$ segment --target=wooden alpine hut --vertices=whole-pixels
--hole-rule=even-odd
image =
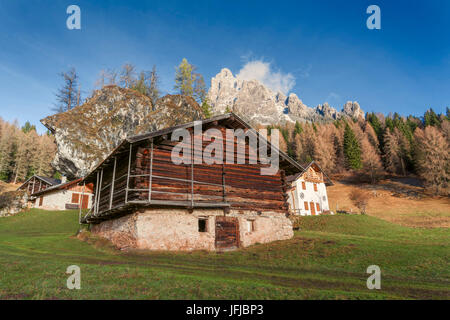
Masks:
[[[117,247],[159,250],[225,250],[278,240],[288,239],[293,236],[292,225],[288,217],[287,192],[290,186],[286,180],[286,175],[293,175],[304,170],[300,165],[284,153],[275,148],[236,114],[231,113],[207,119],[127,138],[102,162],[83,179],[85,184],[93,183],[94,197],[92,208],[86,216],[81,217],[81,223],[89,224],[92,233],[111,240]],[[276,155],[280,164],[271,175],[264,174],[262,169],[271,167],[268,159],[275,159]],[[244,135],[244,141],[258,139],[257,150],[249,143],[242,148],[242,139],[233,134],[240,130]],[[174,154],[178,154],[191,161],[180,163],[174,162]],[[173,137],[180,132],[187,132],[190,139]],[[229,149],[235,151],[230,157]],[[216,148],[211,152],[213,143]],[[267,153],[261,153],[264,147]]]

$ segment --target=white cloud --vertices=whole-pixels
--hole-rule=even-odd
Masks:
[[[281,92],[287,94],[294,87],[295,83],[295,77],[290,73],[283,73],[280,71],[276,71],[272,70],[271,63],[260,60],[255,60],[251,61],[248,61],[241,69],[237,75],[238,78],[244,80],[257,80],[275,92]]]
[[[340,95],[334,92],[330,92],[327,98],[327,100],[332,100],[329,102],[333,101],[337,101],[341,99]]]

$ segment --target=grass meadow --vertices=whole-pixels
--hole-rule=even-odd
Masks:
[[[371,216],[353,215],[344,215],[305,217],[300,220],[300,227],[292,240],[261,244],[231,252],[220,253],[202,252],[155,252],[121,251],[114,249],[104,240],[91,238],[87,241],[80,241],[75,235],[79,229],[77,211],[54,212],[33,209],[11,217],[0,218],[0,299],[450,299],[450,233],[448,228],[421,229],[397,225]],[[381,290],[369,290],[366,286],[367,277],[366,270],[369,265],[378,265],[381,269]],[[81,290],[69,290],[66,286],[67,277],[66,268],[71,265],[78,265],[81,269]]]

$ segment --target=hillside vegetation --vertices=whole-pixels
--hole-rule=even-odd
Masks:
[[[450,253],[448,241],[450,234],[448,229],[415,229],[392,224],[370,216],[348,215],[305,217],[300,220],[301,228],[292,239],[219,254],[206,252],[181,253],[159,252],[129,252],[117,251],[101,240],[90,239],[90,243],[81,241],[74,236],[79,228],[76,211],[52,212],[33,209],[18,215],[0,219],[0,299],[391,299],[450,299]],[[380,266],[382,273],[381,290],[368,290],[366,286],[366,267],[374,264]],[[66,267],[76,264],[81,267],[81,290],[70,290],[66,288]]]
[[[12,123],[4,121],[0,116],[0,181],[9,182],[16,184],[23,182],[34,174],[44,176],[53,176],[56,171],[52,168],[51,163],[56,153],[56,146],[54,143],[54,138],[48,134],[37,134],[36,127],[27,122],[21,128],[16,121]]]
[[[1,181],[0,182],[0,194],[5,193],[3,192],[15,191],[20,185],[21,184],[16,184],[8,183]]]
[[[387,175],[396,175],[405,177],[419,177],[430,192],[446,196],[450,196],[450,110],[448,107],[446,114],[437,114],[431,109],[427,110],[423,117],[409,116],[405,118],[397,113],[386,116],[381,114],[367,113],[364,119],[360,117],[351,121],[345,118],[336,120],[332,123],[288,123],[283,126],[278,126],[281,132],[280,139],[280,148],[301,163],[308,163],[314,159],[328,175],[345,174],[352,174],[361,181],[370,183],[375,185]]]
[[[391,179],[382,179],[378,184],[349,183],[345,181],[340,181],[334,180],[334,185],[327,188],[330,208],[333,212],[340,211],[345,211],[351,213],[358,213],[361,211],[349,200],[349,195],[354,189],[367,190],[370,195],[366,214],[391,222],[405,226],[413,227],[434,228],[443,227],[450,228],[450,198],[443,196],[439,197],[431,194],[421,186],[416,185],[417,179],[405,178]]]

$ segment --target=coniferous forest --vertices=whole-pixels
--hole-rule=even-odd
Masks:
[[[302,164],[315,160],[327,174],[336,174],[349,172],[371,183],[375,183],[386,174],[405,176],[410,175],[416,175],[422,179],[426,187],[431,189],[436,194],[449,195],[450,165],[450,111],[448,107],[445,115],[437,114],[431,109],[427,110],[423,117],[410,116],[403,117],[396,113],[385,116],[379,113],[367,113],[364,119],[354,120],[342,119],[329,123],[299,123],[276,126],[280,131],[280,149],[286,152]]]
[[[0,180],[15,183],[22,182],[34,174],[42,176],[54,176],[58,177],[58,173],[52,168],[51,164],[56,152],[56,147],[53,136],[48,133],[40,135],[36,132],[36,128],[28,122],[21,128],[17,122],[9,123],[0,118]]]

